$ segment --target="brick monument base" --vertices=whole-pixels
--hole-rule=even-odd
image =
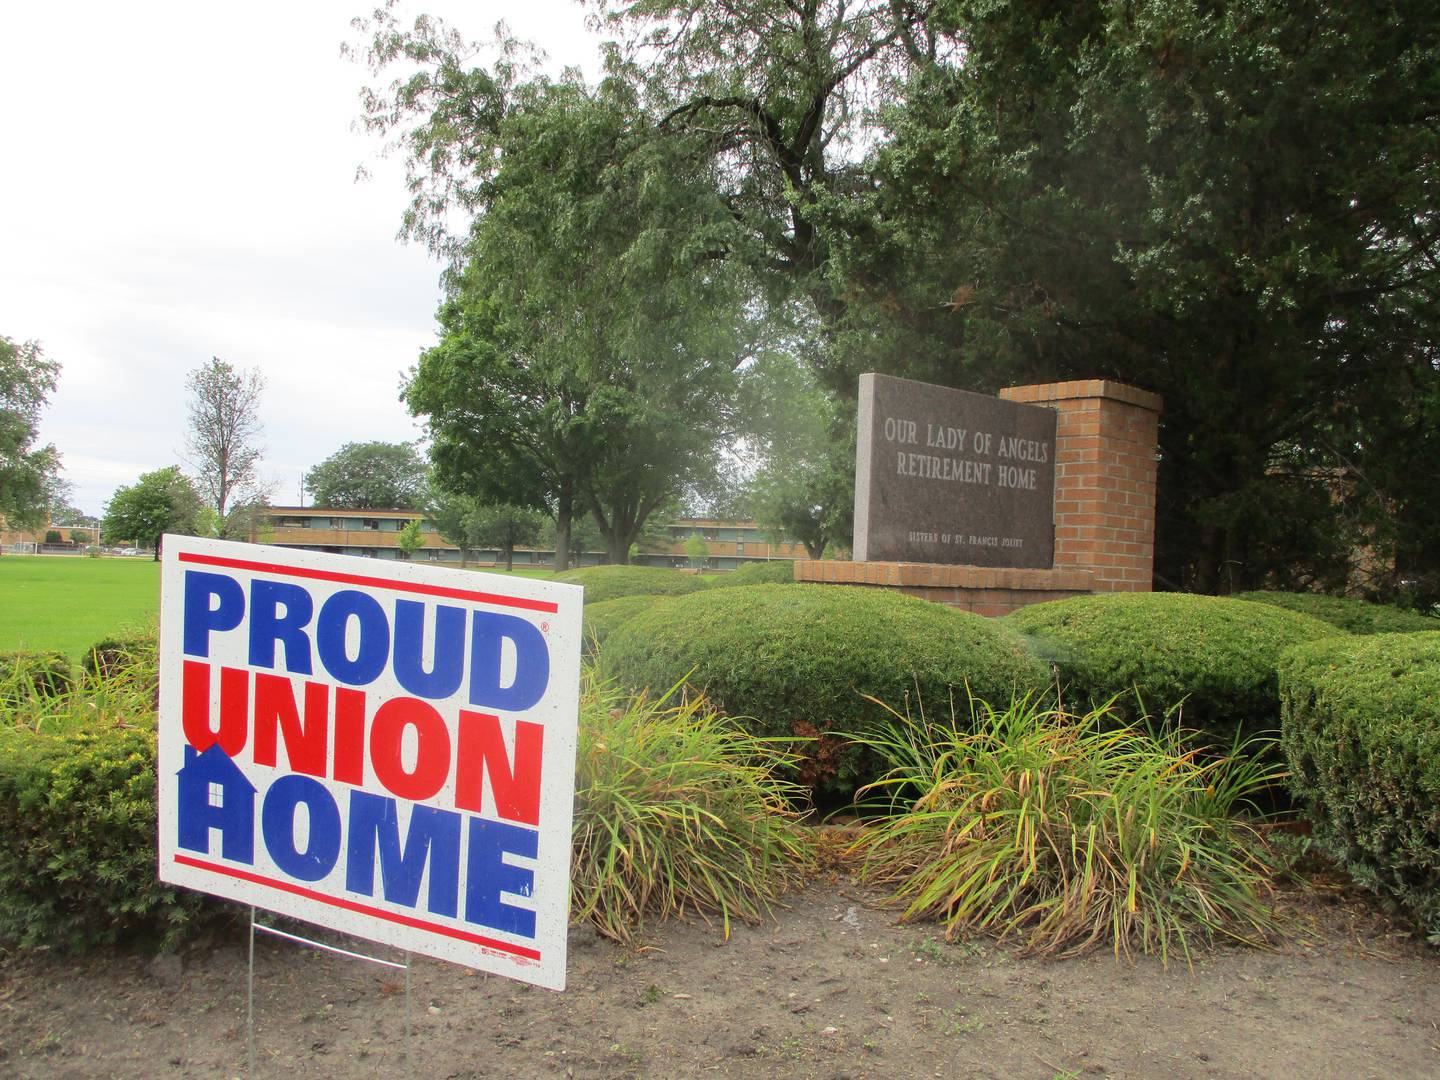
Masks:
[[[795,563],[796,580],[889,588],[994,617],[1030,604],[1098,592],[1151,590],[1153,567],[1158,424],[1162,401],[1153,393],[1102,379],[1005,388],[999,394],[1000,399],[1054,408],[1057,412],[1054,513],[1055,549],[1052,569],[987,568],[929,563],[804,560]]]

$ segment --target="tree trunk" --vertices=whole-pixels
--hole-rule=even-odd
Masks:
[[[505,564],[506,573],[513,571],[513,555],[514,547],[513,543],[508,543],[504,546]]]
[[[573,492],[567,487],[563,488],[557,496],[555,519],[555,551],[554,564],[556,573],[561,573],[569,568],[571,525],[573,513]]]

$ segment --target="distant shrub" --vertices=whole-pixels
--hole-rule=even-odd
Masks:
[[[774,560],[769,561],[749,563],[734,571],[712,578],[712,587],[717,588],[770,583],[781,584],[795,583],[794,562],[787,560]]]
[[[695,914],[720,917],[727,938],[731,919],[753,919],[765,914],[778,894],[802,881],[812,856],[807,831],[788,808],[791,785],[776,774],[788,761],[779,749],[746,733],[697,696],[686,700],[625,693],[616,687],[588,679],[582,690],[572,854],[572,920],[590,922],[602,935],[629,942],[648,919]]]
[[[587,652],[595,652],[614,630],[637,613],[647,610],[665,598],[651,595],[632,595],[584,605],[582,623],[584,646]]]
[[[1249,802],[1272,777],[1257,760],[1196,759],[1173,730],[1156,734],[1121,726],[1102,711],[1077,716],[1048,707],[1040,700],[1020,699],[922,720],[896,714],[887,730],[866,740],[889,768],[868,794],[880,814],[860,834],[865,878],[890,888],[890,902],[904,907],[903,919],[943,921],[947,935],[985,933],[1016,939],[1025,953],[1073,955],[1099,946],[1190,958],[1192,940],[1208,943],[1219,937],[1257,942],[1268,936],[1272,924],[1264,899],[1269,876],[1262,836],[1242,816]]]
[[[1348,867],[1357,880],[1402,907],[1440,945],[1440,635],[1421,633],[1335,639],[1298,646],[1282,656],[1278,670],[1283,707],[1282,744],[1291,769],[1290,786],[1315,823],[1317,839]]]
[[[1313,616],[1352,634],[1405,633],[1423,631],[1440,631],[1440,618],[1393,606],[1315,593],[1299,593],[1256,591],[1237,594],[1232,598],[1271,605]]]
[[[678,595],[704,589],[707,585],[698,575],[682,573],[676,570],[654,567],[602,565],[571,570],[554,578],[557,582],[582,585],[585,590],[585,604],[598,603],[624,596],[639,595]]]
[[[73,686],[75,676],[69,657],[61,651],[15,651],[0,654],[0,705],[15,707],[28,699],[51,697],[65,693]]]
[[[1126,718],[1138,718],[1142,701],[1146,714],[1160,718],[1183,704],[1183,725],[1207,733],[1215,743],[1227,747],[1236,739],[1279,728],[1279,706],[1275,667],[1281,653],[1292,645],[1344,633],[1313,617],[1275,607],[1226,598],[1170,593],[1111,593],[1056,601],[1023,608],[1004,618],[1011,627],[1036,640],[1038,649],[1058,664],[1067,688],[1067,702],[1076,708],[1091,708],[1113,699]]]
[[[155,738],[153,728],[121,726],[57,735],[14,726],[0,728],[0,940],[19,946],[51,945],[76,950],[138,937],[159,941],[178,939],[205,904],[199,895],[161,885],[156,876]]]
[[[680,597],[628,619],[608,637],[601,660],[602,670],[627,686],[663,691],[685,679],[729,716],[746,718],[752,732],[769,737],[814,739],[800,745],[802,782],[814,791],[847,794],[858,784],[874,779],[859,751],[837,734],[861,731],[887,714],[865,695],[893,702],[921,702],[927,708],[947,708],[953,694],[963,700],[968,689],[977,696],[1000,701],[1048,685],[1048,672],[1028,655],[1019,637],[997,622],[889,591],[837,586],[773,584],[713,590]]]

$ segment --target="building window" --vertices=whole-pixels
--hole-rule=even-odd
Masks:
[[[380,530],[380,523],[379,519],[366,518],[361,520],[361,528],[365,530],[376,531]]]
[[[341,530],[345,528],[345,519],[333,517],[330,520],[330,528],[333,530]]]

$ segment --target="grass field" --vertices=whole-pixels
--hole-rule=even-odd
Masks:
[[[0,652],[21,649],[60,650],[80,660],[95,643],[126,629],[154,625],[159,605],[159,564],[150,559],[41,556],[0,556]],[[554,573],[546,568],[517,567],[512,576],[550,578]],[[505,575],[503,568],[475,565],[469,569]]]
[[[0,556],[0,652],[21,649],[60,650],[79,660],[96,642],[126,629],[153,624],[159,609],[159,564],[149,559],[46,556]]]

